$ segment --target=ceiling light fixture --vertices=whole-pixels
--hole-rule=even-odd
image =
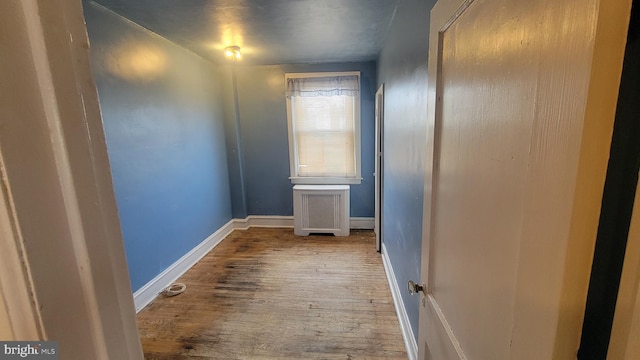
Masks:
[[[235,60],[236,59],[240,59],[241,57],[240,47],[238,46],[229,46],[224,49],[224,52],[226,56]]]

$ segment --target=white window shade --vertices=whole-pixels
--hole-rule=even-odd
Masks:
[[[355,177],[354,129],[353,108],[353,99],[347,96],[292,97],[292,103],[296,144],[296,148],[298,156],[298,176],[321,176],[344,177]]]
[[[306,77],[287,78],[287,96],[304,97],[327,96],[345,95],[354,96],[359,96],[359,76],[355,75],[346,75],[342,76],[330,76]]]
[[[359,154],[359,123],[359,75],[287,78],[287,100],[289,120],[291,162],[291,178],[294,183],[360,183]]]

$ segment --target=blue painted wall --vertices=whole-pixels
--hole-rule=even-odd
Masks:
[[[427,117],[427,76],[429,13],[436,1],[404,0],[400,3],[384,44],[378,63],[378,84],[384,83],[385,89],[384,127],[384,177],[383,240],[400,289],[405,289],[407,280],[420,280],[423,202]],[[418,296],[411,296],[406,292],[402,292],[402,299],[412,326],[413,332],[417,339],[419,311]]]
[[[116,196],[133,290],[137,290],[185,254],[231,219],[231,205],[223,124],[223,109],[220,76],[212,64],[93,3],[86,3],[85,14],[91,45],[92,67],[99,95]]]
[[[137,290],[169,266],[233,217],[243,218],[249,215],[293,215],[292,185],[289,179],[289,159],[284,77],[285,72],[360,71],[362,84],[361,103],[361,158],[362,184],[351,186],[351,217],[374,217],[374,99],[376,87],[376,62],[354,63],[254,66],[237,65],[235,71],[238,98],[235,104],[231,67],[219,72],[211,63],[92,2],[85,5],[85,13],[92,51],[92,66],[99,94],[116,195],[133,289]],[[235,119],[239,120],[240,142],[237,141]]]
[[[351,217],[374,217],[374,99],[376,87],[376,66],[374,62],[360,63],[251,66],[237,65],[235,69],[237,80],[241,143],[241,148],[244,158],[245,189],[247,215],[293,215],[292,185],[290,181],[289,158],[284,76],[288,72],[355,71],[361,71],[361,129],[362,163],[361,168],[363,179],[361,184],[351,186]],[[227,113],[233,116],[226,116],[226,123],[231,181],[234,215],[242,218],[240,191],[241,181],[237,155],[238,147],[235,141],[234,118],[235,113],[231,105],[232,99],[227,99],[226,104]],[[225,96],[232,94],[230,69],[227,69],[225,84]]]

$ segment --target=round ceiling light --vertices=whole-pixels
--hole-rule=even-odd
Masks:
[[[238,46],[229,46],[224,49],[224,51],[225,55],[230,58],[235,59],[240,59],[241,57],[240,47]]]

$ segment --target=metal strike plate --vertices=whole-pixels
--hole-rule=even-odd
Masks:
[[[408,290],[411,295],[415,294],[419,292],[423,292],[424,290],[424,283],[420,284],[415,283],[413,280],[409,280],[408,283]]]

